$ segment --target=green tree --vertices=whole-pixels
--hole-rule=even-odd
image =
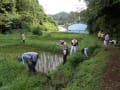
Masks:
[[[0,31],[1,33],[5,33],[9,31],[10,33],[10,31],[14,32],[17,29],[24,29],[28,31],[32,31],[33,28],[41,27],[41,25],[45,28],[49,28],[48,26],[44,26],[43,23],[47,22],[51,24],[52,25],[54,26],[52,27],[57,27],[57,25],[51,18],[50,20],[46,14],[45,14],[41,5],[39,5],[38,0],[0,0]],[[56,29],[57,31],[57,28]]]
[[[103,32],[108,32],[112,35],[110,36],[117,36],[117,39],[119,39],[118,36],[120,36],[119,33],[120,33],[119,28],[120,30],[120,11],[119,13],[120,9],[120,0],[96,0],[98,1],[94,0],[84,0],[88,2],[89,2],[87,10],[83,12],[80,14],[82,18],[83,21],[87,22],[88,26],[88,31],[89,29],[90,33],[95,33],[99,31],[100,30],[105,31]]]

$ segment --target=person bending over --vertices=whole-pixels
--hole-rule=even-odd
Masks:
[[[26,66],[29,72],[36,72],[36,71],[35,67],[39,56],[38,53],[34,52],[28,52],[24,53],[22,55],[18,56],[18,60],[24,62],[22,63],[27,65]]]
[[[88,48],[83,48],[82,51],[83,54],[87,57],[88,57]]]

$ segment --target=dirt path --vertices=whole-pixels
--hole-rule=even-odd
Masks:
[[[108,60],[108,63],[105,74],[104,75],[103,81],[102,86],[103,84],[103,89],[101,90],[120,90],[120,59],[117,52],[115,48],[111,47],[107,50],[110,52],[110,56]]]

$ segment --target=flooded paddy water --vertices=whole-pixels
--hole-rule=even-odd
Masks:
[[[45,72],[45,73],[49,72],[53,70],[55,70],[56,67],[63,62],[62,56],[61,55],[53,54],[45,52],[42,52],[39,56],[39,58],[37,62],[36,69],[38,72]]]

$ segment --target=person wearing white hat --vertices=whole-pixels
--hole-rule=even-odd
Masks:
[[[68,54],[69,54],[68,50],[68,46],[66,42],[64,40],[60,40],[60,43],[63,47],[63,64],[65,64],[67,59]]]

